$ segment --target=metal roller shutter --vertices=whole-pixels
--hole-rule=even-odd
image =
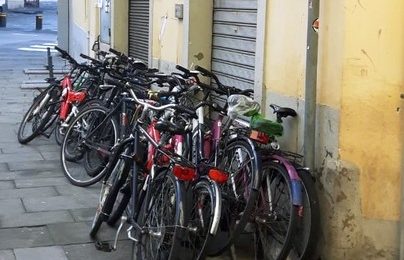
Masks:
[[[129,42],[129,54],[130,56],[141,60],[147,63],[149,55],[149,10],[150,0],[130,0],[129,5],[129,36],[128,34]]]
[[[213,29],[212,64],[212,71],[218,75],[222,83],[226,85],[233,86],[244,89],[254,87],[254,73],[255,59],[257,15],[257,0],[214,0]]]

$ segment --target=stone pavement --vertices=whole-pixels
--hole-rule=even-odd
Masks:
[[[55,22],[44,22],[44,31],[32,31],[30,23],[32,15],[12,13],[8,17],[8,28],[0,28],[0,260],[75,259],[130,259],[131,243],[126,239],[120,241],[118,252],[108,253],[97,251],[88,235],[91,222],[97,204],[99,185],[87,188],[81,188],[72,186],[63,175],[59,161],[60,149],[52,137],[48,140],[44,137],[39,138],[26,145],[19,145],[16,135],[20,121],[30,105],[35,94],[33,90],[23,90],[19,88],[21,81],[28,79],[22,72],[24,68],[43,68],[46,59],[45,52],[40,50],[26,51],[18,50],[56,42]],[[102,240],[112,240],[114,236],[114,229],[105,227],[101,231],[100,236]],[[51,8],[45,17],[56,17]]]

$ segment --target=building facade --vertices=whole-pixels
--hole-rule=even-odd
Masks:
[[[338,1],[320,1],[320,20],[317,79],[316,153],[315,172],[322,216],[322,242],[320,250],[324,259],[399,259],[400,239],[401,171],[404,115],[402,110],[403,100],[400,96],[404,87],[404,0],[373,1],[342,0]],[[303,149],[307,27],[308,1],[275,0],[64,0],[69,4],[67,20],[63,25],[68,27],[67,48],[77,57],[80,52],[89,53],[93,42],[100,34],[105,49],[112,47],[148,62],[149,66],[158,68],[164,71],[172,71],[177,63],[186,66],[201,65],[218,73],[224,83],[245,88],[253,87],[267,117],[272,119],[271,103],[294,108],[299,114],[298,118],[284,120],[286,132],[281,141],[283,147],[301,153]],[[59,43],[66,47],[66,38],[59,36]]]

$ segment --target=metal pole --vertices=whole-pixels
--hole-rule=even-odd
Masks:
[[[53,62],[49,46],[47,49],[47,68],[49,72],[49,82],[53,82],[55,79],[54,77]]]
[[[401,171],[401,189],[400,210],[400,227],[399,244],[400,242],[399,248],[400,252],[399,253],[399,258],[400,260],[404,260],[404,140],[402,143],[402,148]],[[401,125],[400,130],[401,136],[404,136],[404,113],[401,113]],[[401,98],[401,102],[404,103],[404,94],[403,92],[400,96]]]
[[[306,61],[305,97],[304,129],[304,150],[305,166],[314,169],[315,163],[315,158],[316,114],[316,102],[317,72],[318,44],[318,33],[312,28],[313,24],[319,16],[319,10],[320,0],[308,0],[307,42]]]

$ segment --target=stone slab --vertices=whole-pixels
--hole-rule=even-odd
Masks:
[[[0,162],[7,162],[5,163],[14,162],[21,162],[19,163],[26,161],[40,161],[44,159],[40,153],[34,153],[24,154],[16,153],[14,154],[1,154],[0,157]]]
[[[14,162],[8,163],[9,169],[11,171],[20,171],[36,169],[49,170],[56,169],[60,169],[60,160],[50,161],[46,160],[48,161],[40,161],[20,162]]]
[[[16,258],[16,260],[51,260],[49,259],[56,260],[68,260],[64,250],[61,246],[52,246],[48,247],[25,248],[15,249],[14,251]]]
[[[0,199],[4,199],[23,198],[33,198],[42,197],[57,196],[58,194],[54,188],[55,187],[42,187],[38,188],[32,188],[12,189],[8,189],[0,190]]]
[[[4,216],[0,216],[0,228],[18,227],[22,227],[37,226],[49,224],[53,223],[74,222],[74,219],[68,211],[48,211],[50,212],[45,212],[25,213],[16,215],[16,214]]]
[[[0,190],[6,189],[10,189],[15,188],[14,182],[12,181],[0,181]],[[0,198],[1,200],[1,196]]]
[[[25,212],[25,210],[22,204],[21,199],[0,199],[0,216],[16,214],[23,213]]]
[[[118,249],[119,250],[107,253],[97,250],[96,249],[93,243],[84,244],[78,245],[74,245],[64,246],[65,252],[69,260],[81,260],[85,259],[98,260],[112,260],[110,259],[119,260],[126,260],[131,259],[132,249],[132,241],[120,241],[118,244]]]
[[[71,209],[70,212],[76,222],[83,222],[88,221],[86,222],[92,221],[95,214],[96,208],[85,208],[81,209]]]
[[[60,185],[65,185],[69,184],[66,178],[64,177],[53,177],[51,178],[44,178],[16,179],[15,182],[16,187],[19,188],[39,187],[53,186]]]
[[[0,260],[16,260],[13,250],[0,250]]]
[[[49,232],[52,238],[56,244],[64,245],[78,243],[86,243],[94,241],[90,238],[89,234],[92,222],[78,222],[76,223],[60,223],[48,225]],[[103,223],[97,235],[97,239],[101,241],[113,241],[115,237],[117,228],[113,227],[109,227],[107,224]],[[127,240],[127,233],[124,231],[128,228],[125,224],[119,236],[119,240]]]
[[[95,199],[99,198],[100,189],[100,185],[96,185],[88,187],[79,187],[71,185],[66,185],[64,186],[55,186],[56,191],[61,195],[64,196],[85,197],[90,197]]]
[[[97,200],[88,198],[80,198],[69,196],[54,196],[56,197],[38,198],[26,198],[22,199],[25,206],[28,212],[47,211],[53,211],[69,209],[92,208],[97,205]]]
[[[29,247],[44,246],[53,245],[54,243],[50,236],[48,231],[46,227],[34,227],[30,228],[16,228],[0,229],[0,249],[26,248]]]

